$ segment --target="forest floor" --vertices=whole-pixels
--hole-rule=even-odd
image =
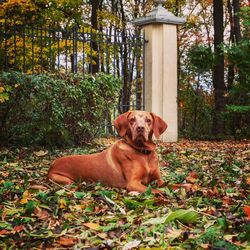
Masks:
[[[152,195],[149,188],[145,194],[129,193],[125,190],[106,187],[100,184],[91,184],[81,183],[65,186],[46,182],[46,176],[51,160],[63,155],[93,153],[102,150],[114,142],[104,139],[85,147],[60,150],[54,150],[27,148],[0,148],[0,249],[121,249],[125,250],[134,249],[215,249],[219,250],[228,249],[249,249],[250,235],[250,141],[226,141],[222,142],[206,141],[193,141],[183,140],[177,143],[159,143],[158,148],[162,176],[167,185],[162,188],[164,195]]]

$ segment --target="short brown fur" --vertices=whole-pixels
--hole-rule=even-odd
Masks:
[[[166,130],[167,124],[161,118],[154,114],[144,111],[130,111],[121,115],[115,120],[114,124],[119,133],[123,138],[107,149],[99,153],[88,155],[74,155],[62,157],[54,161],[51,166],[48,173],[48,179],[52,180],[58,183],[65,184],[70,184],[78,180],[95,182],[99,182],[114,187],[125,188],[129,191],[145,192],[147,188],[146,185],[155,180],[156,180],[159,188],[163,183],[158,164],[158,158],[155,149],[156,146],[152,140],[153,133],[157,137]],[[161,191],[153,189],[152,192],[156,193]]]

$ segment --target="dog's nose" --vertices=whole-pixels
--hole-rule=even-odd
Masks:
[[[145,128],[141,126],[138,126],[136,129],[137,132],[139,133],[143,133]]]

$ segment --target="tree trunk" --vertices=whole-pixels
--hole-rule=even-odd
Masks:
[[[213,77],[214,97],[215,107],[214,111],[213,124],[213,133],[216,135],[222,134],[224,131],[224,123],[222,117],[223,112],[225,108],[226,101],[225,96],[227,90],[224,81],[224,57],[223,52],[220,46],[223,42],[223,0],[213,0],[214,12],[213,10],[214,33],[214,49],[216,60],[215,65],[213,69]]]
[[[97,32],[98,28],[98,24],[97,13],[99,6],[99,0],[91,0],[92,9],[91,14],[91,26],[93,30],[92,30],[90,46],[91,46],[91,56],[92,62],[90,62],[89,68],[89,72],[93,74],[98,72],[99,70],[99,60],[98,53],[99,55],[98,48],[98,41],[97,43],[98,36]],[[98,56],[93,56],[93,55],[96,51],[97,55]]]
[[[234,29],[233,12],[231,2],[231,0],[228,0],[227,2],[227,6],[229,15],[230,29],[230,35],[229,40],[232,45],[235,42]],[[235,76],[234,71],[234,64],[230,63],[228,67],[228,77],[227,81],[228,85],[227,84],[229,90],[232,88]]]
[[[234,14],[233,19],[234,19],[233,23],[234,21],[234,31],[236,43],[239,43],[241,40],[242,39],[240,27],[240,16],[239,18],[240,7],[239,0],[233,0],[233,8]]]
[[[121,56],[121,60],[123,61],[123,79],[122,98],[122,111],[123,113],[129,110],[130,103],[129,96],[129,86],[128,82],[129,78],[128,73],[128,58],[127,39],[126,26],[125,22],[126,22],[124,9],[122,0],[120,2],[121,13],[122,21],[122,42],[124,46]]]

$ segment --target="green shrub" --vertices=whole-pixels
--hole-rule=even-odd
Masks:
[[[29,75],[17,72],[4,72],[0,78],[0,86],[4,89],[8,86],[9,94],[8,98],[0,104],[0,142],[23,145],[30,145],[63,146],[83,143],[91,140],[100,131],[100,127],[104,122],[106,115],[115,105],[120,88],[120,81],[111,75],[104,74],[90,75],[75,74],[63,75],[44,74],[36,75]]]

